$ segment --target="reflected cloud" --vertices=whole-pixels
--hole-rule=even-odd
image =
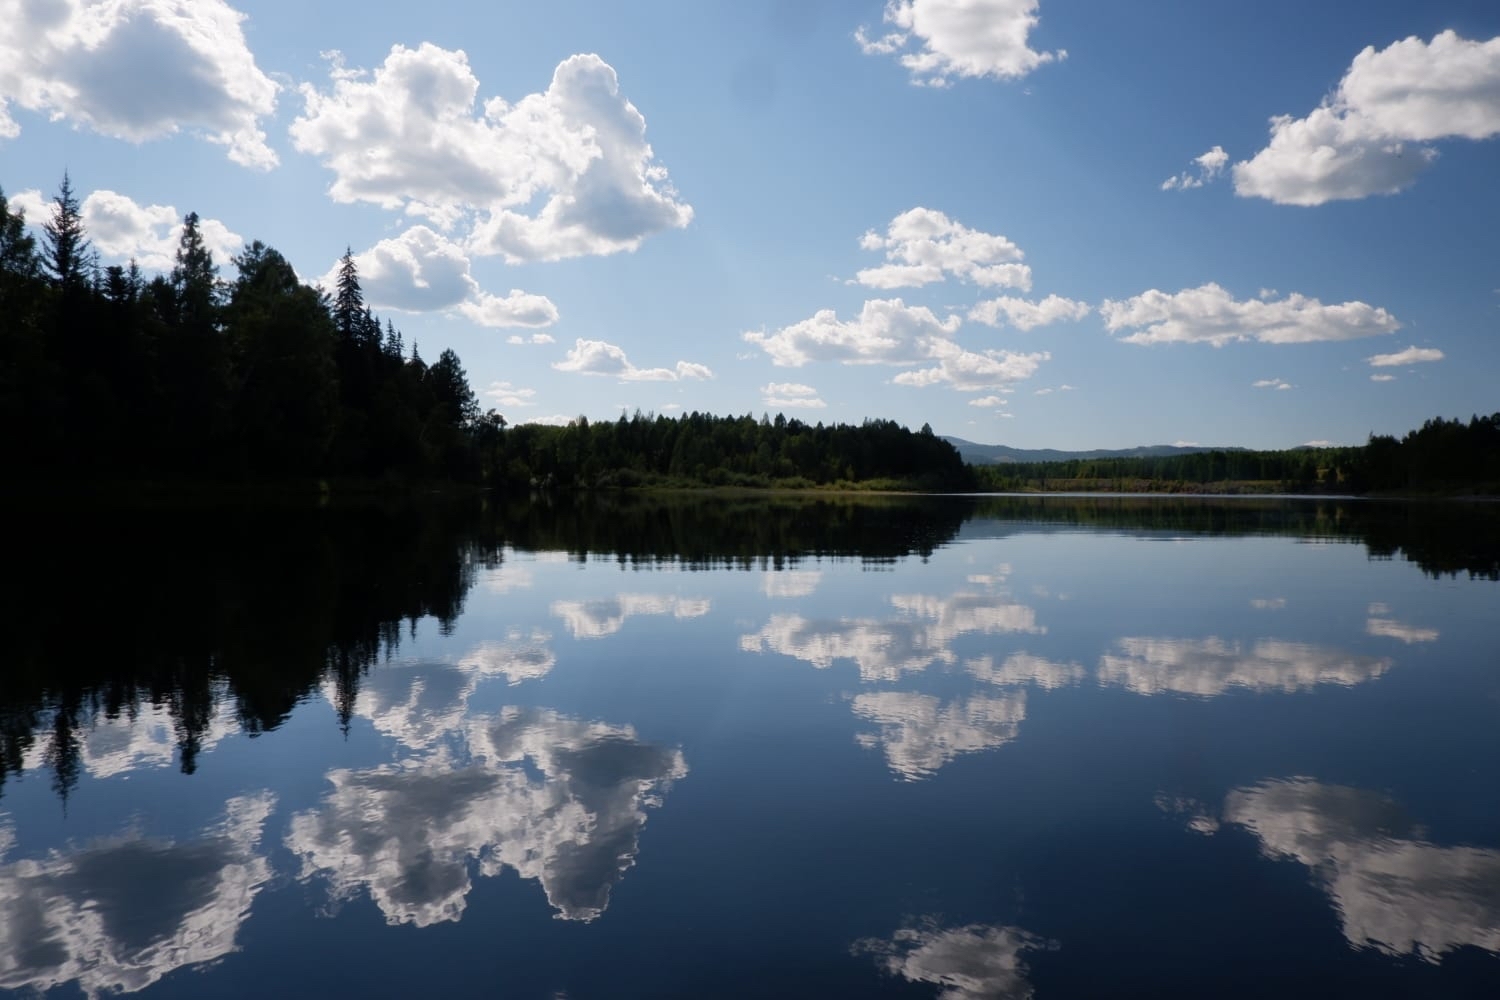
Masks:
[[[492,594],[503,594],[532,588],[535,583],[534,575],[528,566],[506,561],[497,567],[482,574],[478,582],[483,589]]]
[[[678,619],[696,618],[707,614],[712,607],[709,599],[686,599],[668,595],[622,594],[612,598],[584,601],[558,601],[551,604],[550,612],[563,620],[573,637],[583,639],[605,638],[618,632],[629,617],[644,615],[660,616],[669,615]]]
[[[856,716],[880,726],[878,732],[856,734],[856,743],[867,749],[882,749],[891,770],[909,782],[926,778],[959,755],[999,747],[1017,738],[1026,710],[1025,691],[1009,692],[1001,696],[977,695],[944,703],[935,697],[913,692],[880,691],[860,694],[853,699],[853,710]]]
[[[992,657],[984,656],[968,661],[965,666],[972,677],[997,686],[1007,687],[1032,685],[1049,690],[1075,685],[1081,682],[1086,674],[1085,668],[1076,663],[1060,663],[1023,652],[1013,654],[997,667]]]
[[[86,729],[77,732],[79,762],[84,771],[94,778],[110,778],[139,770],[172,766],[183,740],[179,722],[168,705],[143,702],[111,718],[102,712],[93,715]],[[232,699],[217,692],[213,698],[214,713],[195,745],[200,754],[241,730]],[[23,771],[45,767],[52,748],[48,741],[39,740],[29,748],[21,763]]]
[[[1375,603],[1369,606],[1366,630],[1368,635],[1392,638],[1407,644],[1436,641],[1440,633],[1436,629],[1421,628],[1403,623],[1389,617],[1390,609],[1385,604]]]
[[[1117,685],[1142,695],[1172,693],[1211,697],[1233,689],[1291,693],[1327,684],[1353,686],[1379,677],[1394,665],[1390,659],[1354,655],[1335,649],[1294,642],[1264,639],[1246,645],[1214,637],[1200,639],[1136,638],[1123,638],[1117,642],[1118,655],[1102,655],[1098,671],[1100,684]]]
[[[822,571],[790,570],[764,572],[762,589],[766,596],[772,598],[796,598],[807,597],[814,593],[821,581]]]
[[[237,931],[249,914],[253,900],[271,876],[269,863],[259,850],[263,828],[276,803],[269,791],[228,801],[224,820],[186,843],[132,833],[0,866],[0,988],[44,991],[73,982],[86,994],[141,991],[175,970],[220,959],[234,951]],[[0,858],[15,839],[0,832]]]
[[[822,670],[840,659],[854,661],[864,682],[894,681],[906,673],[920,672],[934,662],[953,663],[957,659],[949,647],[953,640],[964,633],[1045,633],[1046,629],[1036,623],[1035,610],[994,595],[958,594],[946,599],[922,596],[896,595],[889,600],[902,616],[888,620],[846,619],[835,621],[812,621],[795,614],[775,615],[759,632],[741,637],[740,648],[747,652],[773,652],[803,660]]]
[[[1296,860],[1316,873],[1340,917],[1345,937],[1354,948],[1371,948],[1393,957],[1412,955],[1437,963],[1446,952],[1468,945],[1500,953],[1500,850],[1437,846],[1422,839],[1394,801],[1376,793],[1299,778],[1271,781],[1233,791],[1226,797],[1222,820],[1243,826],[1259,839],[1265,856]]]
[[[914,983],[939,985],[938,1000],[1026,1000],[1034,995],[1023,956],[1028,951],[1054,950],[1058,947],[1018,927],[975,924],[942,930],[931,918],[920,925],[898,930],[890,940],[868,939],[856,943],[852,949],[855,954],[871,954],[882,971]]]
[[[424,926],[461,918],[474,872],[493,877],[509,866],[524,879],[538,880],[559,918],[588,921],[603,914],[613,887],[634,862],[647,808],[657,806],[670,784],[688,773],[682,752],[641,742],[631,727],[586,722],[542,710],[506,708],[496,716],[473,719],[463,729],[463,752],[446,745],[423,759],[362,770],[335,770],[327,776],[334,788],[318,808],[295,815],[285,843],[302,860],[301,878],[324,877],[336,902],[368,892],[389,923]]]
[[[426,749],[460,733],[468,713],[469,700],[484,679],[503,678],[511,685],[545,676],[556,663],[555,655],[547,645],[552,636],[539,630],[528,633],[513,631],[504,640],[481,641],[454,664],[416,661],[390,665],[372,673],[363,681],[354,704],[354,714],[370,719],[376,730],[413,749]],[[325,694],[332,698],[336,692],[325,684]]]

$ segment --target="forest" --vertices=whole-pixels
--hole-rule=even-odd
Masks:
[[[70,180],[65,174],[37,238],[0,190],[0,419],[25,431],[7,436],[3,461],[13,480],[33,484],[340,484],[373,487],[452,485],[516,493],[688,486],[973,491],[1104,490],[1130,492],[1218,489],[1239,492],[1472,492],[1500,490],[1500,413],[1464,421],[1436,418],[1400,438],[1372,435],[1365,446],[1277,451],[1211,451],[1182,455],[971,466],[927,425],[915,432],[889,419],[868,418],[858,425],[809,423],[779,415],[718,416],[695,412],[674,418],[638,412],[609,421],[511,425],[499,411],[482,411],[458,354],[446,349],[429,365],[389,319],[382,321],[365,302],[354,257],[346,251],[333,290],[308,286],[279,252],[257,239],[232,259],[233,277],[226,280],[205,244],[196,214],[186,215],[170,273],[146,276],[136,264],[99,266]]]

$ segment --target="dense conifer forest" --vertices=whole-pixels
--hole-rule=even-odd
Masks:
[[[1168,490],[1222,486],[1242,490],[1469,492],[1500,489],[1500,416],[1431,420],[1401,439],[1373,435],[1366,446],[1265,452],[1213,451],[1184,455],[968,466],[951,443],[884,419],[826,426],[784,417],[634,414],[609,421],[511,425],[496,410],[482,411],[457,353],[445,349],[429,364],[388,319],[382,322],[365,303],[353,254],[345,253],[332,291],[307,286],[281,253],[257,240],[232,259],[233,277],[226,280],[205,244],[196,214],[186,215],[171,272],[147,276],[136,264],[101,266],[84,227],[79,200],[65,174],[38,238],[0,190],[0,417],[13,429],[1,457],[12,479],[33,482],[459,484],[513,491],[689,486],[890,488],[934,491],[1063,489]]]

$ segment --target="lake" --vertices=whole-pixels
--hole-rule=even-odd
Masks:
[[[610,499],[462,506],[71,508],[13,513],[4,597],[12,613],[0,691],[0,992],[167,997],[1034,997],[1493,997],[1500,994],[1500,517],[1494,505],[1254,499],[1251,498]]]

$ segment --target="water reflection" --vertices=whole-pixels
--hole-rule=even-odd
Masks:
[[[1354,948],[1370,948],[1394,957],[1413,955],[1435,964],[1448,952],[1466,945],[1500,953],[1500,850],[1430,844],[1392,799],[1370,791],[1296,778],[1269,781],[1230,792],[1224,804],[1221,821],[1245,827],[1259,839],[1263,853],[1270,858],[1295,860],[1312,870],[1338,913],[1345,937]]]
[[[712,607],[708,599],[685,599],[670,595],[634,594],[621,594],[613,598],[584,601],[555,601],[549,609],[553,615],[562,619],[574,638],[595,639],[607,637],[618,632],[628,618],[635,616],[670,616],[677,619],[697,618],[706,615]]]
[[[1341,650],[1304,643],[1262,638],[1249,644],[1215,637],[1192,639],[1126,637],[1116,641],[1117,654],[1106,654],[1100,658],[1098,673],[1100,684],[1120,686],[1141,695],[1171,693],[1213,698],[1233,689],[1290,693],[1309,690],[1321,685],[1353,686],[1379,677],[1394,665],[1391,659],[1354,655]]]
[[[854,715],[880,726],[878,732],[856,734],[856,742],[867,749],[882,749],[891,770],[906,780],[916,780],[930,776],[958,755],[996,748],[1016,739],[1027,710],[1024,690],[996,696],[976,695],[943,703],[936,697],[912,692],[882,691],[858,694],[853,700]]]
[[[271,876],[269,864],[260,851],[261,833],[276,801],[268,791],[229,800],[223,821],[184,843],[130,832],[81,847],[53,850],[43,857],[0,864],[0,988],[45,990],[74,981],[87,994],[139,991],[179,968],[217,960],[234,951],[236,935],[255,898]],[[13,833],[0,826],[0,859],[13,844]]]
[[[508,865],[524,879],[537,879],[559,918],[588,921],[604,912],[613,886],[634,862],[647,812],[688,768],[681,752],[640,741],[631,727],[592,723],[541,710],[508,708],[493,716],[472,716],[461,725],[462,747],[443,746],[419,759],[362,770],[334,770],[327,776],[333,788],[318,808],[294,816],[286,844],[302,861],[301,878],[324,877],[335,902],[368,892],[389,923],[422,926],[459,919],[465,908],[474,866],[482,876],[496,876]]]
[[[774,615],[759,632],[740,637],[740,649],[751,653],[771,652],[805,661],[822,670],[842,659],[854,661],[864,682],[897,681],[903,674],[923,671],[934,662],[953,663],[957,658],[949,647],[956,638],[966,633],[996,634],[1001,633],[1040,634],[1047,630],[1037,623],[1035,610],[1001,596],[961,593],[945,598],[916,595],[894,595],[888,600],[900,613],[897,618],[810,621],[797,614]]]
[[[1383,603],[1371,603],[1368,609],[1369,617],[1366,624],[1366,631],[1369,635],[1393,638],[1407,644],[1436,641],[1440,636],[1437,629],[1423,628],[1400,622],[1390,617],[1391,613],[1389,606]]]
[[[82,728],[69,733],[70,752],[76,753],[76,766],[93,778],[100,779],[124,775],[137,770],[168,767],[177,759],[179,747],[186,735],[170,706],[158,703],[134,704],[114,714],[99,713],[86,720]],[[193,752],[205,752],[241,729],[238,720],[231,711],[229,702],[221,694],[213,704],[209,718],[203,722],[201,731],[193,735]],[[30,770],[45,766],[57,754],[52,743],[33,743],[22,758],[22,769]]]
[[[882,971],[912,982],[939,985],[938,1000],[1026,1000],[1034,994],[1023,955],[1036,950],[1056,950],[1056,946],[1018,927],[975,924],[943,930],[931,918],[917,926],[901,928],[889,940],[867,939],[856,943],[853,948],[855,954],[871,954]]]
[[[762,589],[765,595],[770,598],[794,599],[810,596],[815,592],[823,577],[823,572],[815,570],[783,570],[765,572],[763,576]]]

